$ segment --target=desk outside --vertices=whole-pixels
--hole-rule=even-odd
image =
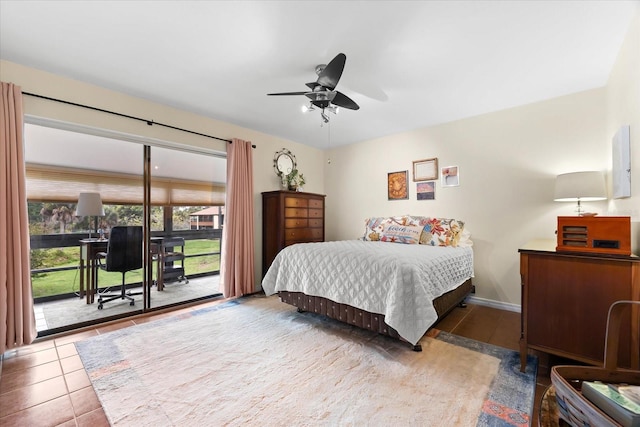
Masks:
[[[107,248],[108,240],[92,239],[80,239],[79,280],[79,289],[80,297],[86,297],[86,303],[90,304],[94,303],[95,295],[97,288],[97,277],[99,266],[97,254],[101,252],[106,252]],[[150,247],[151,255],[156,259],[158,275],[156,283],[160,292],[163,288],[162,266],[163,264],[162,249],[162,237],[152,237]]]

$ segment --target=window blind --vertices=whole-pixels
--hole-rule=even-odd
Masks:
[[[26,168],[26,174],[27,200],[32,201],[76,203],[80,192],[100,192],[103,204],[143,204],[143,175],[122,174],[113,172],[27,163]],[[152,176],[151,181],[151,204],[158,206],[223,206],[225,202],[225,184]]]

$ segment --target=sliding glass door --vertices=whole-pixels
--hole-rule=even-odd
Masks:
[[[98,322],[139,313],[154,308],[178,304],[218,294],[218,281],[221,231],[224,221],[224,179],[226,172],[225,157],[122,140],[109,136],[102,136],[31,124],[25,125],[25,150],[31,247],[32,283],[39,334],[46,335]],[[134,296],[133,306],[128,299],[119,298],[99,306],[97,302],[101,295],[121,292],[122,275],[118,272],[106,271],[98,265],[99,254],[106,252],[111,230],[120,225],[142,226],[150,240],[147,269],[136,269],[125,273],[125,288],[127,293],[144,293]],[[77,206],[80,193],[98,193],[103,209],[94,215],[78,216]],[[149,203],[145,205],[145,184]]]
[[[221,240],[224,215],[226,161],[220,158],[163,147],[152,147],[150,156],[152,221],[151,238],[154,255],[154,284],[151,294],[151,307],[161,307],[206,298],[219,293],[219,269]]]

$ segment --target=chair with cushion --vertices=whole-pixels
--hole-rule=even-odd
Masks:
[[[104,303],[118,299],[129,300],[132,307],[135,302],[133,295],[139,295],[143,292],[126,292],[125,283],[125,273],[129,271],[136,270],[142,268],[143,262],[143,251],[142,246],[143,234],[141,226],[115,226],[111,230],[106,252],[97,253],[97,257],[100,269],[111,272],[116,271],[122,273],[122,281],[120,293],[116,294],[99,294],[98,303],[98,309],[102,309]]]

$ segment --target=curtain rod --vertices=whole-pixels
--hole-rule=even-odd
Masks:
[[[149,126],[156,125],[180,131],[197,135],[230,143],[232,143],[232,140],[217,137],[169,125],[158,122],[124,114],[91,106],[45,96],[22,91],[22,94],[34,97],[57,102],[69,105],[81,107],[122,117],[144,122]],[[252,148],[256,148],[256,146],[252,144]]]

